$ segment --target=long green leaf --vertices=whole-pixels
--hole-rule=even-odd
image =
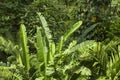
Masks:
[[[91,31],[99,24],[101,23],[97,23],[95,24],[94,24],[85,30],[82,35],[83,38]]]
[[[30,67],[29,62],[29,50],[27,44],[27,36],[26,29],[24,24],[21,24],[20,27],[20,36],[22,49],[23,52],[21,54],[22,62],[25,67],[25,69],[29,70]]]
[[[37,28],[37,32],[36,36],[37,44],[36,43],[37,47],[37,54],[38,60],[42,62],[43,61],[44,61],[45,48],[44,44],[42,43],[44,43],[43,38],[41,32],[41,30],[38,26]]]
[[[53,58],[55,53],[55,43],[50,43],[49,46],[49,60],[52,61],[55,59]]]
[[[70,29],[71,30],[69,30],[62,36],[61,37],[59,42],[57,46],[58,50],[57,48],[58,54],[61,53],[62,48],[64,43],[71,34],[80,27],[81,24],[82,26],[82,21],[79,21],[73,25]]]
[[[42,16],[40,12],[37,13],[39,17],[42,24],[42,26],[44,30],[44,32],[46,36],[48,41],[51,41],[52,39],[51,31],[50,30],[48,26],[47,22],[44,17],[43,14]]]
[[[58,54],[62,52],[61,51],[63,46],[63,37],[62,35],[58,44],[58,51],[57,49],[58,53]]]
[[[47,61],[47,51],[46,46],[45,42],[46,44],[44,37],[42,36],[42,32],[40,28],[38,26],[37,28],[37,36],[36,34],[37,42],[37,51],[38,59],[40,62],[44,62],[44,70],[45,80],[46,80],[46,75]]]
[[[64,35],[64,37],[63,35],[65,42],[69,36],[82,25],[82,21],[79,21],[73,25],[70,29],[70,30],[67,31]]]
[[[42,29],[44,36],[45,38],[46,36],[46,41],[44,42],[48,44],[45,45],[47,45],[46,49],[47,47],[49,49],[47,57],[50,58],[47,60],[51,60],[53,57],[53,55],[51,51],[53,47],[50,46],[55,43],[53,42],[52,38],[52,35],[47,23],[47,22],[44,17],[43,14],[42,16],[40,12],[37,12],[38,15],[42,24]]]

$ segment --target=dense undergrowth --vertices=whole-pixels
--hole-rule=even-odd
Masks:
[[[71,0],[31,0],[30,1],[24,0],[6,0],[4,1],[0,1],[0,59],[0,80],[119,80],[120,78],[120,34],[120,6],[118,0],[75,0],[77,1]]]

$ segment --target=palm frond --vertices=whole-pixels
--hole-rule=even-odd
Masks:
[[[0,66],[0,78],[4,78],[5,80],[8,79],[6,80],[12,79],[12,74],[14,73],[11,71],[16,69],[16,66],[14,65],[10,65],[12,66],[7,67],[9,66]]]
[[[111,55],[110,60],[108,64],[107,65],[107,76],[111,77],[112,79],[116,78],[117,75],[117,79],[120,74],[120,67],[119,69],[120,63],[120,54],[119,49],[120,51],[120,46],[118,46],[118,52],[113,54],[112,52],[112,57]]]

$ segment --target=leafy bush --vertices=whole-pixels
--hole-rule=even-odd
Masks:
[[[19,71],[23,72],[21,73],[27,76],[23,76],[24,79],[32,79],[33,76],[34,78],[35,74],[37,78],[37,76],[39,77],[43,77],[46,80],[47,78],[46,73],[47,75],[46,71],[47,73],[47,67],[48,63],[54,60],[54,55],[56,51],[58,53],[56,54],[61,54],[61,50],[63,49],[63,46],[65,42],[68,38],[75,30],[79,28],[79,26],[83,23],[80,21],[73,25],[73,27],[71,27],[71,29],[65,33],[65,35],[61,37],[59,44],[58,42],[58,46],[57,48],[59,49],[55,49],[55,45],[56,45],[52,40],[52,36],[47,24],[47,23],[43,16],[39,13],[38,14],[42,23],[43,27],[42,26],[40,30],[40,27],[37,28],[36,39],[37,40],[36,44],[37,56],[37,61],[35,61],[39,63],[35,64],[34,64],[30,66],[29,59],[30,53],[29,55],[27,44],[27,35],[25,26],[22,24],[21,23],[20,30],[20,46],[18,47],[22,47],[16,51],[20,53],[16,53],[17,55],[17,57],[16,58],[19,64],[17,64],[23,66],[23,70],[25,70],[24,72],[21,70]],[[37,69],[36,72],[32,75],[31,74],[31,78],[29,76],[29,74],[28,74],[31,69],[32,69],[34,68],[31,68],[35,66],[36,68],[34,69]],[[41,74],[37,75],[39,73],[40,71],[40,73]],[[38,65],[40,67],[37,67]],[[37,72],[37,74],[35,73]],[[21,49],[23,50],[20,50]]]

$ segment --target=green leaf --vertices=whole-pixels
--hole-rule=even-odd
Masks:
[[[82,52],[87,51],[95,45],[93,44],[95,44],[97,43],[93,40],[88,40],[83,42],[79,44],[78,44],[70,49],[70,52],[75,52],[73,51],[79,50],[77,51],[84,53]]]
[[[58,54],[61,53],[62,48],[64,43],[67,39],[75,30],[79,28],[82,23],[82,21],[79,21],[73,25],[70,30],[69,30],[62,36],[61,37],[59,42],[57,46],[58,50],[57,48]]]
[[[81,73],[81,75],[86,75],[87,76],[91,75],[91,70],[88,68],[84,66],[80,66],[82,67],[74,73],[78,73],[77,74]]]
[[[53,42],[49,44],[49,60],[52,61],[55,59],[53,58],[55,53],[55,42],[54,44]]]
[[[97,23],[95,24],[94,24],[86,29],[82,34],[82,38],[83,38],[91,31],[99,24],[101,23]]]
[[[20,27],[20,36],[22,49],[23,52],[21,54],[22,62],[25,67],[25,69],[29,70],[30,66],[29,61],[29,50],[27,44],[27,36],[26,29],[24,24],[21,24]]]
[[[65,33],[63,37],[64,37],[64,41],[66,41],[69,36],[82,25],[82,21],[79,21],[73,25],[70,29],[71,30],[69,30]]]
[[[42,28],[44,29],[44,32],[46,36],[48,41],[51,41],[52,39],[52,37],[51,32],[45,19],[43,15],[42,16],[40,12],[37,13],[39,17],[42,24]]]
[[[63,46],[64,40],[63,42],[63,37],[62,35],[58,44],[58,54],[62,52],[61,51]]]
[[[43,61],[44,61],[45,48],[43,38],[41,32],[41,30],[38,26],[37,28],[37,32],[36,36],[37,44],[36,43],[37,47],[37,54],[38,60],[42,62]]]

